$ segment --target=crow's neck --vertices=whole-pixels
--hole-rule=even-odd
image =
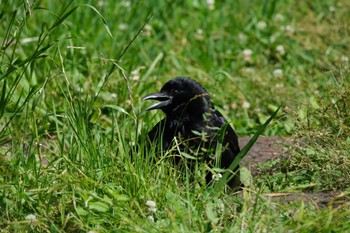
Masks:
[[[210,105],[210,107],[206,106],[205,108],[201,108],[200,110],[196,109],[185,109],[184,111],[180,112],[176,112],[171,114],[167,114],[167,121],[170,125],[171,128],[175,131],[184,133],[186,130],[186,133],[190,132],[194,130],[197,131],[201,131],[208,123],[210,116],[210,112],[214,110],[213,109]]]

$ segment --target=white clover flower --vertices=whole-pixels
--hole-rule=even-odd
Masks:
[[[279,54],[283,56],[284,54],[285,56],[286,51],[285,53],[285,49],[283,45],[278,45],[276,48],[276,50]]]
[[[128,9],[130,9],[131,5],[131,1],[123,1],[122,3],[122,7],[123,6]]]
[[[250,75],[254,73],[255,72],[254,68],[250,67],[245,67],[242,69],[242,73],[245,75]]]
[[[247,35],[243,33],[239,33],[238,35],[238,39],[243,42],[246,42],[247,40]]]
[[[285,29],[284,27],[286,33],[289,35],[293,35],[295,32],[295,28],[294,27],[290,25],[286,25]]]
[[[220,180],[222,178],[222,174],[220,173],[216,174],[212,174],[212,179],[216,181]]]
[[[147,217],[149,221],[154,222],[154,217],[150,215]]]
[[[118,29],[122,31],[124,31],[128,29],[128,25],[124,23],[120,23],[118,26]]]
[[[270,36],[270,42],[273,43],[275,42],[279,35],[275,34],[274,34]]]
[[[244,51],[243,49],[243,55],[246,56],[251,56],[253,53],[253,51],[249,49],[245,49]]]
[[[283,76],[283,70],[281,69],[275,69],[273,72],[273,76],[277,78],[282,78]]]
[[[283,83],[278,83],[275,85],[276,89],[282,89],[284,87]]]
[[[242,107],[246,109],[250,108],[250,103],[246,101],[245,100],[242,104]]]
[[[349,57],[348,57],[344,55],[342,55],[340,59],[342,63],[343,62],[346,63],[344,62],[349,62]]]
[[[244,60],[244,61],[249,62],[253,61],[252,60],[252,57],[253,51],[249,49],[244,49],[242,52]]]
[[[215,9],[215,0],[207,0],[208,9],[211,10]]]
[[[150,207],[156,207],[156,202],[152,201],[153,200],[148,200],[146,203],[147,206]]]
[[[140,71],[146,67],[143,66],[139,66],[141,67],[138,67],[132,71],[131,70],[130,77],[131,79],[135,81],[141,80],[140,79]]]
[[[149,37],[151,36],[152,26],[148,24],[147,23],[144,27],[143,31],[142,32],[143,35]]]
[[[267,27],[267,23],[264,21],[259,21],[256,26],[257,26],[258,29],[261,30],[265,29]]]
[[[284,16],[281,14],[279,13],[275,15],[274,19],[279,22],[283,21],[284,20]]]
[[[153,212],[153,213],[157,212],[157,208],[153,208],[149,207],[148,210],[149,212]]]
[[[31,221],[36,220],[36,215],[34,214],[30,214],[25,217],[26,220],[30,220]]]
[[[195,38],[196,36],[196,39],[201,40],[203,40],[204,39],[203,34],[203,29],[199,28],[196,30]]]
[[[138,81],[140,78],[140,74],[139,69],[136,69],[132,71],[131,74],[131,79],[135,81]]]
[[[146,206],[148,206],[148,211],[151,212],[156,212],[157,210],[156,206],[156,202],[152,201],[153,200],[149,200],[146,202]]]

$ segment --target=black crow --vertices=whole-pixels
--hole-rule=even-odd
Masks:
[[[149,107],[145,110],[161,109],[166,114],[165,118],[155,125],[153,129],[148,134],[151,143],[157,144],[161,146],[163,150],[167,150],[174,146],[174,138],[176,137],[182,151],[195,156],[200,161],[206,162],[209,166],[227,169],[240,151],[237,136],[222,114],[216,110],[211,102],[209,93],[198,83],[192,79],[181,77],[177,77],[169,81],[161,88],[160,92],[150,94],[144,97],[143,100],[156,100],[160,102]],[[233,172],[237,173],[229,183],[230,187],[235,190],[241,186],[238,167]],[[218,145],[222,145],[222,151],[221,156],[215,156]],[[209,172],[206,177],[206,181],[209,183],[212,177]]]

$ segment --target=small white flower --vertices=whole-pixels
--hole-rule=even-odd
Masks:
[[[295,28],[294,27],[290,25],[286,25],[284,29],[288,36],[289,35],[293,35],[295,32]]]
[[[254,68],[250,67],[245,67],[242,69],[242,73],[245,75],[250,75],[254,73],[255,72]]]
[[[344,55],[342,55],[340,59],[342,63],[343,62],[346,63],[344,62],[349,62],[349,57],[348,57]]]
[[[149,221],[154,222],[154,217],[150,215],[150,216],[147,217]]]
[[[199,30],[198,28],[195,35],[196,39],[201,40],[205,39],[204,38],[203,35],[203,31],[200,27]]]
[[[155,208],[151,207],[149,207],[148,210],[149,212],[153,212],[153,213],[157,212],[157,208],[153,207]]]
[[[249,49],[244,49],[242,52],[244,60],[244,61],[249,62],[253,61],[252,60],[252,57],[253,51]]]
[[[267,23],[264,21],[259,21],[256,26],[257,26],[258,29],[261,30],[265,29],[267,27]]]
[[[137,70],[133,70],[131,73],[131,79],[137,81],[141,78],[140,77],[139,69],[135,69]]]
[[[247,35],[243,33],[239,33],[238,35],[238,39],[242,42],[246,42],[247,40]]]
[[[222,174],[218,173],[219,174],[212,174],[212,179],[216,181],[220,180],[222,178]]]
[[[279,54],[283,56],[284,54],[285,56],[285,49],[283,45],[278,45],[276,48],[276,50]]]
[[[330,12],[335,12],[336,8],[334,6],[330,6],[329,9]]]
[[[152,26],[148,24],[147,23],[144,27],[144,29],[149,31],[152,30]]]
[[[242,107],[246,109],[250,108],[250,103],[246,101],[245,100],[242,104]]]
[[[156,212],[157,210],[156,206],[156,202],[152,201],[153,200],[149,200],[146,202],[146,206],[148,206],[148,211],[151,212]]]
[[[122,31],[123,31],[127,30],[128,26],[128,25],[124,23],[120,23],[118,26],[118,29]]]
[[[143,35],[149,37],[151,36],[152,26],[148,24],[147,23],[144,27],[143,31],[142,32]]]
[[[208,9],[211,10],[215,9],[215,0],[207,0]]]
[[[140,78],[140,71],[146,67],[143,66],[139,66],[141,67],[137,67],[135,70],[131,71],[130,76],[131,79],[135,81],[138,81]]]
[[[279,36],[280,35],[274,34],[273,33],[270,37],[270,42],[273,43],[274,43]]]
[[[246,56],[251,56],[253,53],[253,51],[249,49],[245,49],[244,51],[243,49],[243,55]]]
[[[147,206],[150,207],[156,207],[156,202],[152,201],[153,200],[148,200],[146,203]]]
[[[278,83],[275,85],[276,89],[282,89],[284,87],[283,83]]]
[[[30,214],[25,217],[26,220],[30,220],[31,221],[36,220],[36,215],[34,214]]]
[[[273,72],[273,76],[277,78],[282,78],[283,76],[283,70],[281,69],[275,69]]]
[[[284,16],[281,14],[279,13],[275,15],[274,19],[279,22],[283,21],[284,20]]]
[[[131,5],[131,2],[129,1],[124,1],[122,2],[122,6],[123,6],[128,9],[130,9]]]

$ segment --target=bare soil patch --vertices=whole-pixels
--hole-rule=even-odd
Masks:
[[[241,162],[241,165],[247,167],[250,171],[254,178],[258,175],[258,170],[259,164],[262,164],[270,160],[279,159],[287,159],[292,155],[286,150],[286,146],[293,144],[293,140],[289,138],[277,137],[265,137],[261,136],[256,142],[248,153]],[[266,198],[271,198],[271,200],[284,203],[301,201],[306,202],[310,202],[317,207],[322,207],[330,205],[337,206],[350,203],[350,194],[339,190],[335,191],[331,191],[314,192],[286,193],[273,193],[265,194]],[[239,139],[240,148],[242,148],[247,144],[251,137],[243,137]]]

